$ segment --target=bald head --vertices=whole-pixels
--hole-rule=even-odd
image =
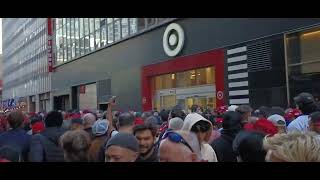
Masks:
[[[185,141],[189,144],[193,151],[193,152],[185,145],[182,143],[177,143],[173,142],[167,138],[168,139],[165,139],[161,142],[159,150],[160,154],[160,161],[165,162],[196,162],[200,161],[201,157],[200,152],[200,145],[197,137],[194,133],[190,132],[182,131],[178,131],[175,133],[177,133],[183,137]]]
[[[89,127],[93,126],[94,122],[96,121],[96,117],[91,113],[86,113],[83,117],[84,126],[85,130],[87,128],[91,128]]]

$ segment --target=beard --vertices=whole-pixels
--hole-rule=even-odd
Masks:
[[[139,146],[140,150],[144,149],[143,150],[143,152],[139,153],[143,156],[144,156],[150,153],[153,148],[153,145],[149,146]]]

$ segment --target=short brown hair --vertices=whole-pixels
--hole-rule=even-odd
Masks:
[[[69,162],[84,162],[88,161],[88,151],[90,147],[91,143],[91,140],[89,135],[86,131],[82,130],[74,130],[72,131],[68,131],[61,136],[60,139],[60,143],[62,148],[63,148],[65,155],[65,160]]]
[[[240,105],[237,109],[236,107],[236,112],[239,112],[241,114],[252,112],[252,108],[248,105]]]
[[[24,118],[23,114],[19,111],[13,111],[12,113],[11,111],[7,117],[8,122],[11,128],[16,129],[20,127],[21,127],[22,124],[24,120]]]
[[[143,123],[145,124],[137,125],[135,126],[133,130],[133,135],[136,135],[136,133],[141,131],[150,130],[152,134],[152,135],[154,138],[157,134],[157,130],[156,126],[151,123]]]

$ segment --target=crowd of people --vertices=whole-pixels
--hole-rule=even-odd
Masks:
[[[190,112],[186,112],[178,105],[168,110],[145,112],[117,112],[113,110],[115,102],[110,100],[107,111],[92,111],[88,110],[63,112],[59,111],[52,111],[48,113],[25,113],[18,111],[13,111],[0,114],[0,162],[320,162],[320,111],[312,95],[308,93],[302,93],[293,99],[297,108],[289,108],[285,110],[280,107],[269,107],[263,106],[255,110],[248,105],[233,105],[219,107],[215,109],[203,108],[197,105],[192,106]]]

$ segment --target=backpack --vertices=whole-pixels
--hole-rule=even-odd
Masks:
[[[34,136],[39,136],[40,141],[44,151],[43,154],[43,161],[46,162],[64,162],[64,153],[61,147],[60,147],[58,143],[51,139],[39,133]]]

